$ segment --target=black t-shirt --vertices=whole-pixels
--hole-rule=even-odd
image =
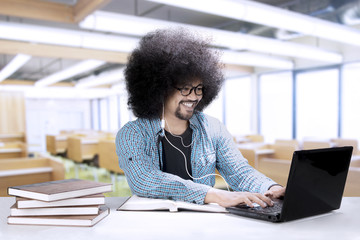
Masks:
[[[190,176],[187,173],[185,167],[185,159],[183,155],[176,149],[172,146],[170,144],[164,137],[161,141],[162,141],[163,151],[163,171],[169,173],[176,175],[184,179],[192,180]],[[191,162],[191,146],[190,146],[192,139],[192,131],[189,126],[186,131],[179,137],[175,137],[165,130],[166,138],[175,146],[179,149],[185,154],[188,172],[192,175]],[[184,140],[182,145],[181,138]],[[188,147],[184,147],[183,144]]]

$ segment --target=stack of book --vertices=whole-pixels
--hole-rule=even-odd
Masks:
[[[16,203],[10,209],[10,215],[7,220],[8,224],[50,225],[65,226],[92,226],[103,219],[109,214],[109,210],[105,205],[105,196],[101,193],[112,192],[112,184],[108,183],[103,183],[78,179],[66,179],[68,180],[53,181],[41,183],[10,187],[8,189],[8,194],[16,197]]]

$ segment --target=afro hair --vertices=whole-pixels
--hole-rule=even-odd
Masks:
[[[202,80],[204,90],[202,99],[196,107],[196,111],[201,111],[215,99],[224,81],[224,76],[222,72],[222,65],[219,60],[220,58],[219,53],[209,47],[209,39],[203,39],[196,36],[192,33],[182,28],[174,29],[162,29],[151,32],[144,36],[129,57],[125,72],[126,85],[129,96],[128,105],[136,117],[145,118],[157,118],[161,116],[163,104],[168,96],[174,91],[174,87],[183,86],[187,84],[191,84],[195,78]]]

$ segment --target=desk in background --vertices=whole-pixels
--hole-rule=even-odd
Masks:
[[[15,158],[25,157],[29,154],[27,152],[27,147],[25,143],[21,142],[0,142],[0,159],[4,159]]]
[[[165,211],[151,212],[132,212],[116,211],[116,208],[126,199],[122,197],[106,198],[106,204],[111,210],[111,214],[93,227],[66,227],[15,225],[7,225],[6,219],[10,212],[10,207],[16,200],[12,197],[1,197],[0,202],[0,239],[12,240],[19,239],[53,239],[79,240],[104,239],[108,240],[117,239],[170,239],[175,240],[194,239],[198,240],[223,239],[227,240],[234,239],[272,239],[283,240],[300,239],[353,240],[360,240],[360,230],[359,226],[360,220],[360,198],[344,198],[340,209],[324,215],[282,223],[272,223],[228,214],[191,212],[187,211],[174,213]]]
[[[34,158],[22,158],[0,159],[0,196],[7,196],[7,188],[10,186],[15,186],[27,184],[31,184],[44,182],[49,181],[63,180],[65,175],[65,169],[63,164],[60,160],[50,157],[42,156]],[[0,208],[2,208],[1,204]]]
[[[236,144],[239,150],[242,154],[248,161],[250,165],[256,169],[258,169],[259,161],[261,158],[266,157],[270,157],[274,154],[275,150],[271,149],[269,145],[262,142],[254,142],[250,143]]]
[[[3,133],[1,134],[0,135],[0,142],[26,142],[26,139],[25,134],[21,133],[6,133],[8,134]]]

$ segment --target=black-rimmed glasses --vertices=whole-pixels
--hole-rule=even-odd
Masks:
[[[191,94],[194,89],[195,94],[198,96],[202,96],[203,94],[203,86],[204,85],[200,84],[198,85],[194,87],[193,87],[189,85],[185,85],[185,86],[181,88],[175,87],[178,91],[179,90],[182,96],[187,96]]]

